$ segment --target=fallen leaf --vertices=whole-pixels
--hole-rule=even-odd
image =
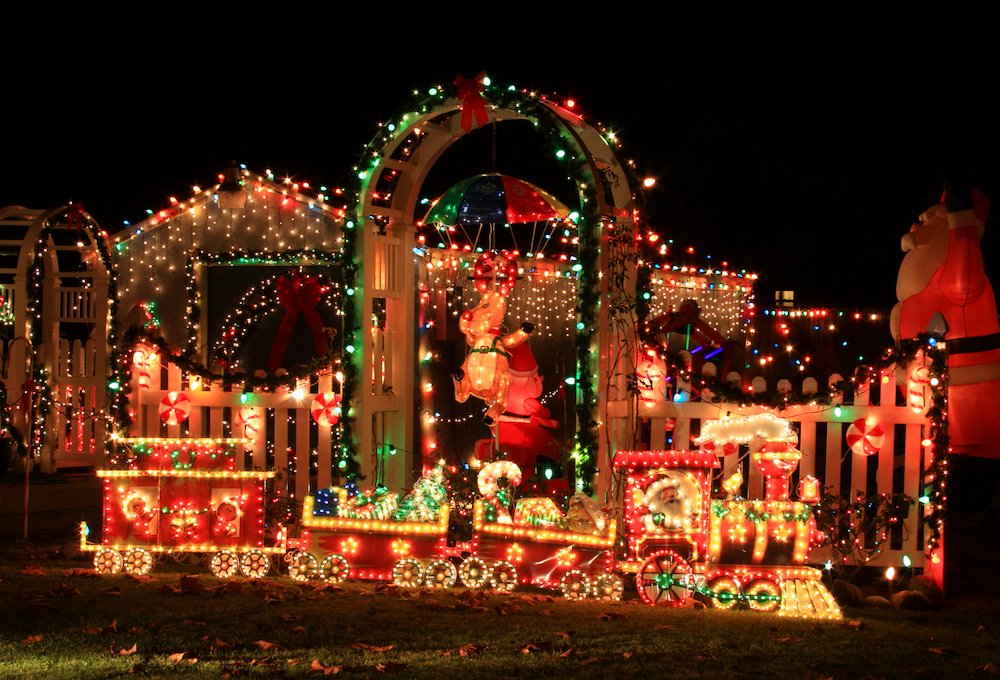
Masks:
[[[211,647],[213,651],[218,650],[230,650],[234,649],[234,643],[225,642],[220,639],[216,638],[215,642]]]
[[[131,674],[138,674],[143,675],[147,673],[148,667],[148,663],[139,663],[134,665],[128,672]]]
[[[64,583],[59,586],[50,590],[49,593],[54,596],[65,597],[63,596],[79,595],[80,591],[67,585]]]
[[[114,586],[104,591],[104,595],[117,596],[121,595],[121,586]]]
[[[278,617],[287,622],[295,622],[303,620],[303,616],[281,615]]]
[[[281,645],[263,640],[257,640],[254,644],[264,651],[281,650],[285,649]]]
[[[983,625],[981,625],[977,628],[977,632],[993,632],[994,628]]]
[[[461,657],[467,657],[474,656],[480,653],[485,647],[478,645],[471,643],[457,649],[458,652]]]
[[[206,590],[197,577],[185,576],[181,576],[180,581],[180,588],[182,592],[193,593],[198,593],[203,592]]]
[[[294,633],[295,632],[306,632],[307,628],[303,626],[297,626],[293,628]]]
[[[843,625],[844,625],[855,630],[858,630],[864,627],[864,623],[860,620],[856,621],[850,620],[846,620]]]
[[[560,631],[555,634],[564,639],[569,639],[575,635],[575,631]]]
[[[600,659],[595,657],[581,662],[581,665],[584,666],[594,664],[599,664],[603,662]]]
[[[664,624],[656,624],[655,627],[656,630],[676,630],[676,626]]]
[[[344,670],[343,665],[335,665],[327,666],[317,659],[312,661],[310,666],[310,670],[324,673],[324,675],[333,675],[338,674]]]
[[[117,651],[114,650],[113,644],[110,649],[112,654],[120,655],[125,656],[129,656],[133,654],[137,651],[137,643],[132,645],[132,647],[127,649],[123,648]]]
[[[580,658],[583,656],[577,652],[575,652],[573,648],[568,648],[557,657],[560,658]]]
[[[539,651],[551,651],[553,648],[553,644],[548,641],[539,639],[525,645],[519,649],[520,653],[527,654]]]
[[[370,647],[369,651],[379,653],[386,652],[393,649],[394,645],[390,645],[386,646],[381,646],[375,647],[377,646]]]
[[[370,644],[361,642],[356,642],[350,645],[351,648],[357,650],[363,650],[368,649],[372,646]]]
[[[929,651],[942,656],[946,656],[957,655],[958,651],[953,648],[947,647],[940,647],[938,648],[930,648]]]
[[[179,594],[182,592],[180,588],[169,584],[162,584],[158,590],[159,593],[164,594]]]
[[[45,576],[45,571],[41,569],[41,567],[37,565],[32,564],[30,565],[25,565],[21,572],[22,575],[37,576]]]
[[[376,664],[376,671],[384,673],[394,673],[403,671],[407,668],[406,664],[391,662],[387,662],[383,663]]]
[[[626,652],[623,654],[623,658],[629,659],[633,658],[634,654],[631,652]]]
[[[699,654],[695,657],[698,659],[713,659],[718,658],[714,655],[706,652],[704,652]]]
[[[982,667],[976,667],[975,670],[982,671],[995,676],[1000,674],[1000,669],[992,663],[988,663]]]
[[[555,614],[555,610],[549,609],[543,609],[536,612],[539,614],[547,616],[552,616]]]
[[[44,635],[34,635],[36,636],[31,636],[23,640],[23,644],[28,645],[33,644],[39,642],[43,639]]]
[[[615,612],[606,612],[598,615],[598,620],[615,620],[628,618],[626,614]]]
[[[787,637],[788,638],[778,638],[774,641],[780,644],[788,643],[799,642],[803,641],[803,639]]]
[[[70,577],[98,578],[99,574],[92,568],[72,568],[64,573],[64,576]]]
[[[203,620],[193,619],[185,619],[182,621],[182,625],[199,625],[203,626],[207,625],[207,621]]]
[[[135,582],[142,583],[153,582],[157,581],[157,579],[148,575],[144,575],[126,574],[126,579]]]

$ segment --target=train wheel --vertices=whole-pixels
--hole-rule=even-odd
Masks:
[[[393,577],[393,583],[398,586],[410,588],[419,587],[424,584],[424,569],[420,562],[414,558],[405,558],[400,560],[394,565],[392,573]]]
[[[560,582],[560,587],[563,594],[567,599],[579,600],[586,599],[591,590],[591,585],[589,577],[581,571],[574,569],[565,573]]]
[[[739,580],[731,575],[727,574],[714,576],[707,584],[707,590],[710,591],[711,602],[714,607],[721,609],[731,609],[739,603],[741,589]]]
[[[123,564],[123,558],[119,552],[110,548],[106,548],[98,551],[95,556],[94,561],[95,571],[101,575],[111,575],[116,574],[121,571]]]
[[[624,585],[621,577],[614,574],[606,573],[600,575],[594,580],[591,593],[593,597],[602,600],[619,601],[623,598]]]
[[[484,587],[489,583],[490,573],[488,566],[485,561],[478,557],[470,557],[461,562],[458,569],[458,575],[461,583],[465,586],[472,589],[479,589]]]
[[[243,556],[241,563],[241,569],[244,575],[253,579],[260,578],[266,575],[270,569],[270,559],[268,555],[259,551],[250,551]]]
[[[338,583],[342,582],[348,578],[350,570],[350,564],[345,556],[338,554],[330,554],[325,557],[319,567],[318,573],[320,578],[331,583]]]
[[[516,567],[511,563],[505,560],[497,562],[493,567],[490,578],[490,583],[495,590],[502,592],[510,592],[518,585],[518,573]]]
[[[214,554],[209,564],[210,571],[218,578],[231,578],[239,574],[240,570],[240,561],[238,556],[231,552],[227,551],[221,551]]]
[[[636,578],[637,589],[641,599],[649,605],[660,605],[681,606],[690,598],[692,583],[691,577],[692,571],[686,560],[669,549],[652,554],[640,565]]]
[[[137,576],[141,576],[149,573],[153,566],[153,556],[149,551],[142,548],[135,548],[125,552],[123,563],[123,569],[125,573]]]
[[[451,588],[456,584],[458,573],[454,564],[447,560],[442,559],[438,559],[431,562],[427,567],[425,571],[425,585],[432,588]]]
[[[288,561],[288,573],[291,578],[298,581],[306,581],[315,577],[318,573],[318,563],[316,557],[310,553],[300,551],[290,554]]]
[[[781,589],[780,585],[768,578],[758,578],[749,582],[744,589],[744,594],[750,608],[755,611],[764,612],[775,612],[781,605]]]

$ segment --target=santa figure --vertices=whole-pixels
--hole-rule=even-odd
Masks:
[[[926,332],[935,314],[940,313],[946,325],[949,375],[948,388],[948,416],[950,441],[955,453],[994,459],[1000,458],[1000,419],[994,417],[1000,405],[1000,325],[994,293],[985,273],[980,241],[989,211],[989,199],[980,192],[957,182],[946,182],[942,202],[925,211],[902,239],[902,249],[906,254],[900,267],[897,282],[898,303],[892,311],[890,323],[893,339],[909,339]]]
[[[505,453],[506,459],[515,463],[530,476],[539,465],[539,455],[545,459],[546,467],[558,464],[563,448],[550,429],[559,427],[559,421],[552,419],[550,410],[539,401],[543,390],[543,376],[539,374],[539,366],[527,341],[510,348],[509,370],[511,383],[504,413],[499,418],[498,438],[500,450]],[[489,460],[495,457],[493,449],[496,444],[491,438],[477,441],[476,456],[482,460]],[[546,491],[555,493],[566,489],[566,482],[560,469],[554,477],[545,481]]]

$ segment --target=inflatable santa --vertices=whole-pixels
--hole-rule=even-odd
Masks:
[[[949,372],[948,411],[949,433],[954,453],[987,458],[1000,458],[1000,419],[994,417],[1000,407],[1000,325],[994,293],[985,273],[980,242],[989,210],[989,199],[979,192],[946,181],[942,202],[925,211],[902,239],[902,249],[906,254],[900,267],[896,291],[899,302],[893,309],[890,322],[893,339],[909,339],[926,332],[935,314],[940,313],[945,321]]]

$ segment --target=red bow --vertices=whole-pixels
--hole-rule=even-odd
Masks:
[[[283,319],[280,324],[268,363],[269,370],[273,373],[280,367],[299,316],[304,314],[307,322],[312,332],[317,355],[322,356],[327,350],[327,342],[323,327],[322,319],[316,309],[326,289],[316,277],[300,278],[299,274],[293,274],[291,278],[279,277],[276,286],[279,301],[286,311]]]
[[[83,230],[83,223],[82,219],[84,211],[83,203],[69,203],[67,207],[67,227],[74,227],[78,230]]]
[[[489,122],[482,93],[485,89],[483,82],[486,75],[486,71],[481,71],[473,81],[460,75],[456,77],[454,84],[457,88],[456,95],[461,101],[462,116],[461,121],[461,126],[467,133],[471,132],[473,125],[473,116],[477,127],[483,127]]]

